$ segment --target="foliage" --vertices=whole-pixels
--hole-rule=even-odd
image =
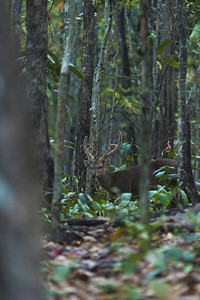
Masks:
[[[137,202],[133,202],[131,199],[131,194],[123,194],[112,202],[113,201],[105,201],[105,192],[102,197],[101,193],[96,193],[95,197],[92,198],[89,194],[77,193],[66,193],[62,201],[62,208],[63,218],[66,219],[70,217],[75,217],[79,218],[83,217],[96,217],[100,216],[104,217],[108,217],[108,216],[113,218],[118,222],[124,219],[125,215],[138,212],[138,206]]]

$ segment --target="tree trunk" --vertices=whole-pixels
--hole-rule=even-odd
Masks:
[[[160,107],[159,138],[160,143],[159,146],[159,155],[165,149],[167,145],[167,141],[170,140],[170,145],[173,146],[173,140],[175,129],[175,105],[176,101],[175,92],[175,72],[176,72],[175,68],[168,65],[164,63],[163,68],[161,85],[160,102]],[[163,53],[163,58],[174,58],[176,42],[176,25],[173,10],[175,4],[175,0],[165,0],[165,5],[163,9],[164,24],[162,36],[162,40],[171,40],[171,42],[165,49]],[[166,153],[164,153],[164,154],[166,158]]]
[[[99,128],[100,106],[100,96],[102,80],[103,74],[107,65],[108,60],[110,53],[112,43],[112,38],[113,34],[112,29],[113,11],[113,7],[112,0],[105,0],[105,12],[104,10],[105,18],[105,32],[99,56],[99,60],[94,72],[93,84],[92,91],[92,98],[90,111],[91,115],[90,132],[90,143],[92,150],[92,155],[96,158],[98,153],[99,135]],[[86,182],[86,191],[91,193],[91,177],[88,171],[87,173]]]
[[[128,50],[126,42],[126,34],[124,22],[125,18],[124,17],[124,9],[123,7],[117,19],[118,21],[118,27],[120,39],[119,38],[120,48],[120,52],[122,64],[122,73],[123,77],[122,81],[122,85],[124,89],[130,89],[131,85],[130,76],[130,67],[128,54]],[[130,94],[130,91],[127,93]]]
[[[32,132],[30,132],[30,115],[28,115],[27,100],[22,90],[22,86],[19,80],[19,69],[16,65],[11,48],[10,36],[11,36],[9,20],[5,3],[7,1],[0,1],[0,83],[0,155],[0,254],[0,299],[5,300],[19,300],[24,299],[31,300],[42,299],[39,286],[39,254],[37,240],[37,227],[38,221],[36,215],[39,199],[33,174],[33,167],[31,159],[31,152],[32,148],[30,142],[32,139]]]
[[[153,77],[152,80],[151,111],[151,124],[152,122],[151,129],[151,139],[152,145],[151,158],[156,159],[158,156],[158,145],[159,137],[158,130],[159,132],[158,125],[159,127],[157,115],[157,110],[156,108],[158,104],[158,85],[160,76],[159,75],[159,69],[157,65],[157,61],[156,52],[157,47],[160,42],[159,38],[160,34],[161,22],[162,17],[161,12],[162,0],[159,0],[155,3],[157,3],[156,11],[155,12],[153,21],[154,23],[156,18],[156,25],[155,32],[157,39],[152,50],[153,59],[152,60]]]
[[[29,100],[33,126],[34,130],[32,139],[35,143],[36,155],[35,159],[36,161],[36,170],[40,179],[41,185],[41,190],[45,192],[52,192],[53,170],[53,162],[50,151],[50,147],[48,129],[48,123],[46,101],[47,101],[46,90],[46,72],[47,50],[47,0],[26,0],[26,8],[27,16],[26,14],[27,37],[26,45],[27,59],[27,66],[26,64],[27,73],[26,82],[27,96]],[[45,198],[50,203],[49,195]]]
[[[187,156],[186,152],[187,150],[186,131],[186,109],[187,111],[186,102],[186,94],[185,89],[186,85],[187,63],[187,44],[185,27],[183,19],[183,8],[184,0],[176,0],[176,23],[179,40],[179,63],[178,86],[178,158],[179,162],[178,173],[178,181],[179,191],[178,196],[180,203],[182,200],[180,189],[185,190],[186,187],[188,187],[187,176],[187,171],[186,164]]]
[[[94,6],[91,0],[86,0],[84,3],[84,21],[83,44],[82,67],[82,73],[86,81],[82,81],[79,93],[78,121],[77,137],[76,154],[76,173],[79,179],[79,191],[85,191],[86,177],[86,167],[84,163],[86,157],[85,153],[83,149],[83,141],[85,136],[90,136],[90,109],[91,105],[92,89],[94,70]]]
[[[68,89],[67,82],[67,78],[69,75],[69,67],[74,40],[75,30],[75,4],[73,0],[70,1],[68,14],[69,18],[69,25],[68,32],[66,37],[64,55],[60,73],[58,97],[57,119],[56,122],[56,145],[55,152],[54,175],[54,182],[53,197],[51,209],[52,225],[52,238],[54,238],[59,228],[60,216],[60,201],[62,197],[62,180],[64,172],[64,140],[65,118],[65,108],[67,100]],[[65,15],[67,12],[65,9]]]
[[[186,153],[187,159],[186,159],[187,177],[189,190],[191,194],[192,201],[192,205],[194,206],[198,203],[200,202],[200,197],[198,193],[195,185],[194,180],[191,164],[191,136],[190,127],[189,112],[187,108],[186,115],[186,144],[187,142]]]
[[[195,107],[196,125],[195,143],[195,155],[199,157],[200,153],[200,134],[199,130],[200,126],[200,90],[199,86],[200,74],[200,64],[199,64],[196,75],[197,77],[195,93],[195,101],[196,99]],[[195,180],[198,181],[199,181],[200,177],[200,173],[199,171],[195,171]],[[198,168],[199,168],[200,163],[199,162],[199,158],[195,159],[195,167]]]
[[[149,220],[149,198],[148,191],[150,182],[149,173],[150,144],[150,102],[151,80],[151,54],[148,43],[148,37],[149,33],[148,28],[148,24],[149,6],[150,8],[149,0],[141,0],[141,6],[142,14],[140,20],[140,33],[141,45],[140,52],[142,59],[142,95],[141,93],[142,101],[142,106],[141,129],[141,145],[142,163],[142,167],[140,183],[140,198],[141,220],[148,230]]]
[[[13,43],[15,56],[17,58],[19,58],[21,54],[21,45],[20,34],[21,16],[21,12],[22,0],[12,0],[11,4],[12,22],[12,23]]]

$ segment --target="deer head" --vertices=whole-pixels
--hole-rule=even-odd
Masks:
[[[87,167],[90,168],[92,177],[98,179],[103,177],[107,171],[107,168],[108,164],[106,161],[108,158],[118,150],[122,142],[122,135],[121,131],[118,131],[118,143],[116,144],[111,144],[111,147],[115,147],[111,150],[110,151],[108,147],[106,151],[98,160],[89,152],[90,147],[89,149],[87,146],[87,140],[88,140],[87,136],[84,138],[83,147],[86,154],[89,157],[90,161],[86,160],[84,162]]]

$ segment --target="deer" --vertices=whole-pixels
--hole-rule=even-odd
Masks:
[[[125,193],[132,193],[132,196],[139,196],[139,188],[141,172],[141,165],[137,165],[129,168],[113,172],[108,171],[108,166],[107,159],[113,155],[120,147],[122,143],[122,134],[120,130],[118,132],[118,144],[111,144],[112,150],[107,149],[105,153],[98,159],[97,159],[91,154],[87,145],[88,139],[86,135],[83,143],[83,148],[85,152],[89,159],[84,161],[85,166],[90,169],[92,177],[97,179],[101,187],[110,193],[115,195]],[[158,180],[154,174],[155,171],[162,167],[168,166],[173,168],[169,171],[172,173],[177,173],[178,164],[175,160],[171,159],[163,158],[158,158],[149,162],[150,182],[150,186],[155,186],[158,184]]]

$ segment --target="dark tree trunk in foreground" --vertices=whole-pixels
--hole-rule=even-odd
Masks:
[[[30,140],[31,134],[28,123],[30,119],[26,108],[27,102],[21,89],[18,71],[12,54],[11,45],[9,38],[11,35],[8,29],[10,25],[8,22],[9,17],[4,6],[5,1],[0,1],[0,83],[0,189],[0,290],[0,299],[5,300],[38,300],[42,299],[39,292],[38,257],[38,246],[36,243],[36,228],[38,221],[36,217],[36,212],[38,196],[36,192],[36,186],[31,172],[32,168],[30,150]]]
[[[84,165],[84,161],[86,158],[83,148],[83,141],[85,136],[89,137],[90,133],[90,111],[91,104],[92,90],[94,67],[94,6],[91,0],[86,0],[84,3],[84,21],[83,44],[82,67],[82,73],[85,79],[86,80],[81,82],[81,87],[79,93],[79,106],[78,119],[77,140],[77,144],[76,151],[77,155],[76,160],[76,172],[79,179],[79,191],[84,191],[86,182],[86,166]]]
[[[31,112],[34,131],[32,139],[35,143],[36,153],[37,153],[35,158],[37,171],[42,185],[41,189],[45,192],[52,192],[53,176],[53,161],[51,157],[48,129],[47,109],[46,104],[47,99],[46,92],[46,72],[47,50],[47,0],[26,0],[27,20],[26,19],[27,28],[27,39],[26,43],[27,59],[27,94],[30,105]],[[47,196],[48,202],[50,201]]]

